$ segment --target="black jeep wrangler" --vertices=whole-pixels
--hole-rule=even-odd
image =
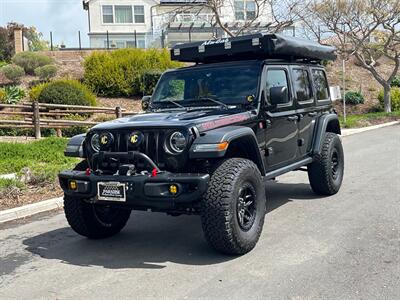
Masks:
[[[142,103],[145,113],[125,117],[95,126],[84,135],[75,136],[69,142],[65,155],[84,158],[74,170],[61,172],[58,179],[65,194],[64,207],[67,220],[77,233],[90,238],[105,238],[117,233],[126,225],[132,209],[165,212],[174,216],[182,214],[200,214],[206,240],[216,249],[226,254],[244,254],[254,248],[262,231],[266,209],[266,181],[288,172],[306,168],[313,192],[322,195],[332,195],[338,192],[342,182],[344,167],[343,150],[339,136],[341,132],[337,115],[332,108],[330,93],[322,61],[335,59],[334,48],[276,34],[257,34],[253,35],[178,45],[171,50],[172,59],[193,64],[191,66],[165,72],[161,77],[152,96],[144,97]]]

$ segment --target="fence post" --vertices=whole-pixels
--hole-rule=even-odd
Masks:
[[[134,30],[135,44],[135,48],[137,48],[137,34],[136,30]]]
[[[41,137],[40,124],[39,103],[36,101],[35,100],[32,104],[33,112],[33,122],[35,134],[35,138],[38,139],[42,138]]]
[[[51,44],[50,48],[52,52],[53,50],[53,38],[52,31],[50,31],[50,46]]]
[[[62,137],[62,132],[61,128],[57,128],[56,131],[57,138],[58,137]],[[60,115],[56,115],[56,119],[59,120],[61,118]],[[55,112],[58,113],[61,111],[57,109],[56,108]]]
[[[121,118],[122,116],[122,111],[121,106],[120,108],[119,106],[115,108],[115,112],[116,118]]]
[[[81,33],[82,32],[78,31],[79,45],[79,50],[82,50],[81,41]]]
[[[109,42],[109,33],[107,29],[106,33],[107,43],[107,49],[111,48],[110,47]]]

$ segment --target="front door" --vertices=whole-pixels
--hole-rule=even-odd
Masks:
[[[265,81],[264,84],[266,99],[266,122],[267,126],[266,133],[266,138],[265,153],[266,157],[267,171],[273,170],[295,161],[297,157],[297,153],[298,145],[297,146],[298,132],[297,118],[295,111],[291,85],[289,83],[289,71],[288,67],[282,66],[269,66],[266,71]],[[287,87],[289,96],[288,102],[276,105],[272,105],[270,99],[270,87]]]

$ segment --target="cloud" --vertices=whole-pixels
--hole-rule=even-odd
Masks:
[[[81,31],[83,46],[88,46],[87,29],[87,17],[86,13],[83,9],[81,0],[0,0],[0,25],[4,25],[9,22],[14,21],[29,26],[33,26],[43,33],[44,37],[48,39],[51,30],[53,34],[54,45],[63,42],[69,47],[78,47],[78,31]]]

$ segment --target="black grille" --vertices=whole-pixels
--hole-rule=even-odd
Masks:
[[[130,130],[107,131],[112,133],[114,137],[114,142],[110,149],[103,149],[104,151],[117,152],[139,151],[145,154],[153,160],[160,169],[165,170],[179,170],[186,160],[187,152],[180,155],[172,155],[167,153],[164,149],[165,140],[170,134],[179,129],[128,129]],[[128,140],[133,131],[140,131],[143,135],[143,140],[138,147],[133,145]],[[92,132],[88,137],[88,148],[89,153],[94,153],[90,146],[90,138],[95,133],[101,134],[102,131],[98,132]],[[146,169],[146,164],[143,162],[134,162],[139,169]],[[125,163],[132,163],[130,162],[122,162]]]

